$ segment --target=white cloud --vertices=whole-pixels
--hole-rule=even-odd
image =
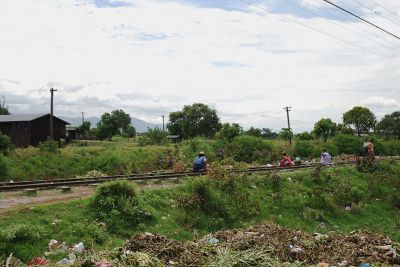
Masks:
[[[400,103],[396,100],[392,98],[386,98],[382,96],[371,96],[361,101],[361,104],[371,107],[378,108],[391,108],[395,109],[400,108]]]
[[[400,65],[288,21],[277,15],[267,15],[259,10],[255,13],[196,7],[171,1],[143,0],[131,1],[134,5],[115,8],[97,8],[91,1],[37,0],[2,0],[0,4],[0,34],[1,38],[0,59],[0,94],[7,94],[11,108],[28,111],[27,107],[11,103],[14,94],[36,100],[29,104],[32,111],[47,108],[49,86],[54,85],[61,89],[55,94],[60,106],[55,110],[69,116],[85,111],[89,115],[98,115],[112,108],[124,107],[137,117],[154,121],[159,120],[160,112],[166,113],[180,109],[183,105],[201,101],[214,106],[226,120],[234,120],[248,126],[283,128],[286,124],[282,106],[293,105],[293,116],[299,123],[292,126],[296,129],[307,129],[312,127],[315,119],[328,116],[339,118],[347,107],[356,105],[364,98],[366,86],[376,85],[370,94],[380,95],[382,88],[392,88],[400,82]],[[297,20],[399,61],[399,48],[387,49],[338,27],[325,18],[298,18],[291,16]],[[398,101],[400,94],[398,90],[385,91],[381,96]],[[337,22],[346,27],[361,26],[359,22]],[[389,3],[392,10],[399,10],[400,4]],[[229,102],[232,97],[241,101]],[[302,0],[307,4],[315,1]]]

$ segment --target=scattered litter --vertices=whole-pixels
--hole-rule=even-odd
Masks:
[[[318,262],[317,267],[330,267],[330,264],[323,262],[319,263]]]
[[[33,265],[45,265],[50,264],[48,263],[50,262],[45,259],[41,257],[37,257],[29,261],[28,265],[30,266]]]
[[[78,243],[80,244],[74,245],[74,246],[72,250],[73,251],[77,253],[84,253],[82,252],[86,249],[85,248],[82,242]]]
[[[345,267],[349,265],[347,260],[343,260],[342,262],[338,263],[338,266],[341,267]]]
[[[345,209],[347,211],[351,211],[351,206],[346,206]]]
[[[215,244],[219,243],[219,240],[215,238],[212,238],[212,237],[208,239],[208,243],[211,244]]]
[[[112,267],[112,264],[106,260],[101,260],[103,261],[97,262],[95,263],[95,267]]]

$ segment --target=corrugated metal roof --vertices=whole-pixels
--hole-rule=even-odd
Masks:
[[[45,116],[50,114],[42,113],[44,114],[18,114],[4,115],[0,115],[0,122],[7,122],[26,121],[31,121]],[[69,123],[55,116],[52,117],[59,119],[67,124],[69,124]]]

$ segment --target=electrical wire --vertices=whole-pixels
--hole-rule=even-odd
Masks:
[[[379,54],[372,50],[365,48],[346,40],[329,33],[301,22],[286,16],[280,14],[276,14],[272,12],[266,8],[247,1],[245,0],[237,0],[247,5],[251,5],[254,7],[264,11],[270,14],[276,15],[281,17],[284,19],[303,26],[304,27],[308,28],[320,33],[328,36],[335,39],[368,52],[391,61],[399,64],[400,62],[396,60],[395,60],[391,57],[387,57],[383,55]]]
[[[375,40],[360,33],[354,30],[348,28],[340,24],[330,20],[327,21],[352,33],[358,35],[363,38],[376,43],[377,44],[381,45],[391,50],[393,50],[394,47],[390,47]],[[288,0],[283,0],[287,3],[298,8],[317,16],[320,16],[320,14],[311,10],[304,8],[304,7],[293,3]],[[325,13],[326,15],[326,12]]]
[[[385,16],[380,13],[373,10],[367,6],[362,3],[361,3],[357,0],[351,0],[355,3],[371,11],[372,13],[377,15],[392,23],[398,25],[396,26],[400,26],[400,23],[397,22]]]
[[[400,37],[395,34],[392,33],[373,23],[367,20],[340,6],[328,0],[322,0],[329,4],[335,7],[352,16],[355,17],[360,20],[365,22],[374,27],[392,36],[395,38],[400,40]]]

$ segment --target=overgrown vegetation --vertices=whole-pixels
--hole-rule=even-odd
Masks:
[[[117,232],[128,227],[136,227],[141,223],[149,222],[154,217],[148,209],[143,208],[137,195],[136,190],[133,184],[123,180],[121,181],[114,181],[106,183],[98,187],[95,194],[91,200],[89,206],[94,213],[93,217],[102,222],[106,223],[107,228],[112,232]]]
[[[0,223],[0,257],[4,257],[12,252],[25,261],[42,254],[51,238],[73,244],[83,241],[85,246],[99,248],[121,245],[124,239],[133,234],[144,231],[163,234],[181,240],[189,240],[195,237],[200,237],[211,231],[243,226],[266,221],[271,221],[290,228],[323,233],[333,231],[348,232],[360,228],[387,235],[396,241],[400,241],[398,229],[400,218],[399,210],[400,172],[400,164],[395,161],[378,162],[375,172],[358,171],[355,167],[326,168],[292,173],[272,173],[265,175],[228,174],[225,169],[218,167],[207,177],[194,180],[189,180],[174,188],[151,190],[139,192],[129,183],[125,181],[114,182],[101,186],[90,200],[78,200],[46,206],[41,206],[22,211],[3,214]]]

